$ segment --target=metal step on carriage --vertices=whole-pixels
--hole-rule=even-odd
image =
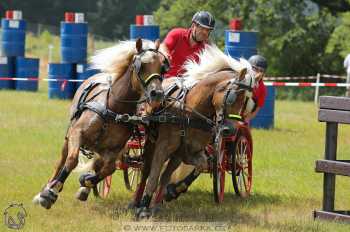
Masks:
[[[218,133],[215,138],[213,144],[208,144],[205,148],[210,168],[206,172],[212,176],[214,198],[215,202],[220,203],[224,200],[226,174],[231,175],[232,182],[235,194],[241,197],[247,197],[251,194],[253,172],[252,168],[253,148],[253,143],[249,127],[243,122],[235,123],[236,128],[233,134],[226,136],[225,133]],[[116,162],[116,168],[123,171],[123,177],[126,188],[131,191],[135,191],[137,185],[141,178],[141,172],[143,161],[144,129],[139,125],[139,134],[129,139],[126,145],[125,151],[121,162]],[[95,196],[103,198],[107,197],[112,187],[112,175],[107,177],[97,185],[93,192]]]

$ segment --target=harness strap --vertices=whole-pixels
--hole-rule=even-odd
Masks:
[[[200,118],[193,118],[177,116],[177,115],[166,114],[164,115],[157,115],[147,116],[142,120],[147,121],[148,121],[160,123],[166,123],[171,124],[180,125],[183,127],[187,127],[204,130],[206,131],[211,130],[214,126],[214,124],[210,122]]]
[[[244,121],[243,120],[242,116],[235,114],[228,114],[228,118],[231,119],[240,121]]]
[[[154,73],[150,75],[144,80],[145,85],[148,85],[150,81],[154,78],[156,78],[160,80],[162,79],[160,74],[156,73]]]

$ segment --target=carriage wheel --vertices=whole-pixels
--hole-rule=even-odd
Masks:
[[[143,146],[141,141],[137,140],[132,140],[128,142],[128,148],[124,156],[124,160],[122,161],[127,164],[127,168],[123,169],[123,173],[124,181],[126,188],[131,191],[135,191],[137,186],[141,180],[141,171],[142,161],[141,157],[143,152]]]
[[[124,182],[127,189],[131,191],[135,191],[137,186],[141,179],[141,170],[137,168],[135,168],[129,167],[128,169],[124,170],[123,169]]]
[[[242,197],[247,197],[250,195],[252,184],[252,146],[250,138],[245,132],[239,132],[235,144],[233,161],[232,168],[232,180],[234,189],[236,194]]]
[[[216,203],[220,203],[223,202],[224,197],[225,183],[225,161],[226,157],[225,142],[224,137],[223,139],[221,135],[217,141],[215,146],[215,152],[213,158],[213,169],[212,167],[213,175],[213,185],[214,199]]]
[[[112,179],[112,175],[111,175],[109,176],[108,176],[97,184],[97,186],[93,188],[93,192],[96,197],[106,198],[108,195],[110,191],[111,187]]]

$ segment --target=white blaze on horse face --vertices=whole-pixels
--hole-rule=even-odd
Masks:
[[[141,57],[141,62],[144,63],[153,63],[155,59],[156,55],[153,51],[146,51]]]

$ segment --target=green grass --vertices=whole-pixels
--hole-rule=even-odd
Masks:
[[[323,158],[324,144],[325,124],[317,122],[317,107],[311,103],[301,102],[276,101],[275,130],[253,130],[254,146],[254,175],[252,196],[247,199],[241,199],[233,195],[233,188],[229,178],[227,178],[227,188],[224,203],[220,205],[214,204],[212,192],[212,180],[208,174],[203,174],[191,187],[188,193],[180,197],[177,201],[166,204],[160,213],[154,220],[170,222],[178,221],[185,222],[212,222],[223,221],[231,224],[230,231],[350,231],[350,225],[313,220],[311,211],[321,208],[322,190],[322,175],[314,172],[315,160]],[[46,182],[51,174],[55,162],[58,158],[68,121],[69,101],[47,100],[47,86],[41,84],[39,93],[32,93],[8,91],[0,91],[0,209],[4,210],[11,202],[23,203],[28,215],[23,231],[118,231],[122,222],[134,220],[132,213],[124,210],[133,194],[125,189],[120,172],[116,172],[113,178],[112,192],[107,200],[96,199],[92,196],[87,203],[80,203],[73,197],[79,186],[76,172],[71,175],[52,210],[46,210],[32,204],[31,200]],[[337,177],[336,209],[350,210],[350,186],[348,178]],[[339,127],[338,159],[349,159],[350,149],[350,132],[348,125]],[[0,231],[11,231],[1,223]]]

